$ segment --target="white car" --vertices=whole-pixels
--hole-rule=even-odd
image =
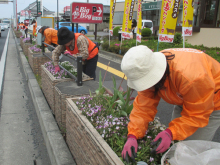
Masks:
[[[9,24],[3,23],[2,23],[6,30],[7,29],[9,28]]]
[[[1,27],[1,31],[5,31],[5,26],[4,25],[0,25]]]

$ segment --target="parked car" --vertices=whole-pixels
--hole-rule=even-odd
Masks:
[[[63,27],[67,27],[71,32],[72,30],[72,23],[70,22],[59,22],[59,28]],[[87,34],[87,29],[85,27],[78,25],[78,32],[83,34]],[[74,33],[76,33],[76,25],[74,22]],[[57,30],[57,25],[56,23],[55,29]]]
[[[152,20],[142,20],[142,28],[150,28],[150,29],[152,32],[153,35],[153,24]]]

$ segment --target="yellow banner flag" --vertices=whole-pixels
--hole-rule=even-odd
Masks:
[[[116,4],[116,0],[110,0],[110,14],[109,27],[109,31],[111,36],[113,36],[113,21],[115,8]]]
[[[194,0],[183,0],[183,16],[182,31],[183,32],[182,35],[185,36],[192,36],[193,20],[193,14],[194,4]]]
[[[125,0],[124,9],[123,21],[122,28],[122,38],[125,38],[130,39],[130,34],[132,31],[132,18],[133,14],[134,2],[136,0]]]
[[[161,12],[160,21],[159,35],[158,40],[160,42],[171,42],[172,44],[174,37],[177,20],[177,16],[180,4],[180,0],[162,0]]]
[[[138,0],[138,4],[137,15],[137,27],[136,40],[141,43],[141,36],[142,22],[142,0]]]

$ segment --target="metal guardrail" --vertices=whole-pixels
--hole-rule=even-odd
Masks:
[[[82,86],[82,56],[73,57],[73,56],[67,54],[64,56],[66,56],[76,61],[77,65],[77,77],[72,74],[62,66],[60,64],[59,67],[66,71],[69,76],[75,80],[78,86]],[[56,48],[46,43],[42,42],[42,54],[49,58],[49,59],[53,61],[52,58],[45,53],[45,45],[46,45],[54,50]],[[31,42],[32,40],[32,34],[31,36]]]

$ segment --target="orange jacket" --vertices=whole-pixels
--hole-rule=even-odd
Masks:
[[[25,26],[25,25],[21,23],[20,26],[19,24],[20,29],[24,29],[23,26]]]
[[[96,46],[94,42],[93,42],[89,39],[86,37],[89,43],[89,47],[88,49],[89,55],[87,59],[88,60],[94,58],[98,53],[98,48],[95,48],[94,50],[95,45]],[[75,54],[79,53],[77,45],[77,40],[80,35],[84,35],[80,33],[75,33],[75,46],[73,51],[71,51],[69,47],[66,47],[67,50],[71,52],[71,54]]]
[[[173,120],[169,124],[169,128],[173,135],[173,140],[183,140],[195,133],[197,129],[201,127],[205,127],[208,123],[210,114],[215,110],[220,110],[220,64],[215,60],[203,52],[195,49],[185,49],[170,49],[164,50],[175,54],[175,58],[171,60],[168,60],[170,75],[166,80],[164,84],[165,88],[160,90],[157,96],[154,97],[154,90],[148,89],[144,91],[139,92],[133,104],[133,109],[130,115],[130,121],[128,125],[128,134],[133,134],[138,138],[142,138],[148,128],[148,122],[153,121],[154,118],[157,112],[157,107],[161,98],[168,103],[176,105],[182,105],[183,107],[182,116]]]
[[[44,30],[45,41],[44,42],[50,45],[52,43],[58,45],[57,40],[58,42],[58,36],[57,35],[58,31],[54,29],[50,28],[48,28]]]
[[[37,36],[36,32],[37,22],[33,24],[33,36]]]

